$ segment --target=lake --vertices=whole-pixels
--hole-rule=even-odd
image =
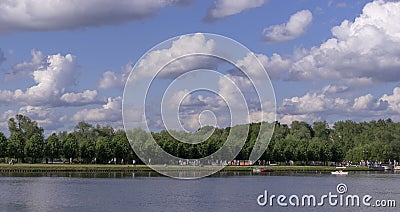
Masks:
[[[156,173],[146,172],[137,174],[127,173],[36,173],[32,174],[6,173],[0,173],[0,211],[139,211],[291,211],[295,210],[308,211],[399,211],[400,197],[400,173],[372,172],[352,172],[347,176],[335,176],[325,173],[276,172],[253,175],[249,172],[222,172],[211,177],[195,180],[178,180],[165,177],[158,177]],[[290,205],[285,207],[279,206],[275,200],[271,207],[269,201],[266,206],[259,206],[256,199],[267,190],[269,195],[283,195],[287,196],[286,203],[291,195],[299,196],[301,200],[303,195],[314,195],[319,203],[321,196],[330,193],[339,194],[336,187],[341,183],[347,185],[347,191],[342,195],[357,195],[361,198],[366,195],[372,196],[370,203],[375,203],[375,200],[396,200],[396,208],[387,208],[367,207],[363,205],[359,207],[330,206],[326,198],[324,206],[304,206],[294,207]],[[261,202],[265,199],[261,198]]]

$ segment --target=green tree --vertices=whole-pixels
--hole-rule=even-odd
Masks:
[[[321,161],[324,162],[324,165],[327,165],[327,163],[332,157],[331,147],[331,143],[330,143],[326,141],[322,141],[320,145],[319,153],[320,157],[319,155]]]
[[[83,121],[81,121],[76,125],[74,129],[77,134],[78,134],[78,138],[85,139],[91,139],[92,137],[92,130],[93,126],[90,124]]]
[[[285,158],[285,160],[293,160],[293,161],[297,160],[296,155],[296,143],[298,142],[300,142],[293,139],[288,138],[283,140],[284,143],[285,141],[285,147],[283,149],[283,154]]]
[[[305,122],[293,121],[291,125],[290,132],[292,136],[296,139],[300,140],[304,139],[309,140],[313,137],[313,131],[310,125]]]
[[[84,163],[89,163],[96,155],[95,142],[91,140],[85,139],[80,145],[80,152],[81,158],[86,162]]]
[[[7,146],[8,144],[6,136],[1,132],[0,133],[0,158],[5,158],[7,155]]]
[[[193,133],[179,132],[174,132],[193,141],[202,140],[210,129],[214,130],[213,134],[200,144],[193,145],[179,142],[166,131],[162,131],[158,133],[148,132],[138,129],[128,131],[131,139],[129,144],[124,131],[116,131],[110,126],[94,126],[85,122],[79,122],[72,133],[64,132],[50,135],[44,144],[44,155],[52,161],[56,158],[63,156],[67,158],[76,158],[80,156],[87,164],[93,157],[98,157],[100,163],[104,163],[113,158],[126,161],[133,158],[139,160],[129,145],[134,146],[136,152],[140,154],[146,161],[152,159],[153,164],[163,162],[156,160],[160,147],[170,154],[184,158],[200,158],[214,153],[224,145],[229,134],[234,142],[226,146],[227,154],[232,155],[235,150],[241,150],[236,159],[248,159],[250,152],[262,148],[254,146],[256,141],[260,136],[258,135],[260,123],[255,123],[232,127],[238,130],[231,131],[231,127],[216,129],[209,127],[204,127]],[[275,130],[270,143],[262,158],[278,162],[289,160],[300,161],[320,161],[324,162],[331,161],[339,162],[345,159],[355,162],[366,159],[376,161],[400,160],[400,123],[394,123],[391,119],[366,122],[342,121],[335,122],[331,130],[326,122],[314,122],[312,127],[305,122],[293,121],[290,127],[275,121]],[[24,115],[17,115],[7,121],[10,134],[9,140],[0,132],[0,157],[15,157],[23,162],[25,157],[30,158],[34,162],[44,156],[40,152],[41,146],[43,150],[43,129],[39,127],[37,123]],[[244,134],[248,136],[242,149],[238,147]]]
[[[333,142],[330,148],[331,156],[331,161],[338,162],[340,162],[344,160],[344,153],[341,146],[340,146],[339,142]]]
[[[42,136],[38,134],[34,134],[26,143],[24,149],[26,156],[31,158],[32,159],[31,161],[32,163],[36,163],[37,159],[42,159],[44,150],[44,145],[43,140],[44,140]]]
[[[45,156],[51,159],[49,160],[53,163],[55,158],[60,158],[60,157],[62,150],[62,144],[60,140],[56,134],[54,133],[52,133],[47,139],[45,145]]]
[[[98,139],[100,137],[104,137],[110,140],[112,139],[115,134],[114,129],[109,125],[104,126],[96,125],[95,129],[94,127],[93,129],[94,139]]]
[[[11,134],[7,148],[7,152],[9,157],[18,159],[17,160],[17,162],[24,157],[24,148],[25,144],[23,134],[20,132],[18,131]]]
[[[73,159],[77,157],[79,152],[79,146],[77,141],[74,135],[70,134],[69,133],[66,139],[63,144],[63,149],[62,151],[65,158],[68,159],[72,158]]]
[[[104,137],[101,137],[97,140],[96,145],[96,153],[97,161],[99,161],[99,163],[107,163],[107,162],[112,156],[112,151],[110,145],[110,143],[108,139]]]
[[[39,127],[37,123],[28,117],[20,114],[16,114],[15,118],[10,118],[8,122],[8,127],[11,135],[10,136],[10,140],[13,139],[13,144],[10,146],[17,149],[8,149],[11,150],[11,154],[15,154],[15,156],[19,158],[24,162],[24,153],[25,143],[34,136],[37,135],[43,137],[43,128]]]
[[[188,158],[187,154],[185,150],[185,147],[183,143],[179,143],[177,146],[176,153],[174,154],[178,157],[183,158]]]
[[[360,145],[361,144],[357,144],[357,137],[362,134],[362,129],[361,125],[356,123],[356,122],[349,120],[345,121],[339,121],[335,123],[333,127],[337,138],[334,140],[337,140],[342,143],[342,144],[347,151],[348,151]]]
[[[327,141],[329,137],[330,131],[328,123],[325,121],[321,122],[314,122],[313,125],[314,136],[322,140]]]
[[[304,141],[298,142],[296,142],[296,159],[299,161],[306,162],[307,164],[308,160],[307,155],[307,150],[309,143],[309,141],[305,140]]]
[[[125,163],[126,162],[129,156],[132,149],[130,145],[126,135],[124,131],[120,130],[116,132],[116,133],[112,140],[113,145],[113,149],[112,151],[118,162],[120,159],[124,159]]]
[[[191,144],[189,144],[188,150],[188,154],[189,158],[195,159],[196,158],[200,158],[199,155],[198,149],[199,145]]]
[[[312,139],[314,140],[311,140],[308,146],[307,151],[307,159],[310,161],[319,161],[320,159],[320,149],[321,143],[316,139]]]
[[[274,132],[272,138],[272,140],[278,140],[286,138],[286,137],[290,132],[290,127],[289,129],[288,125],[284,124],[279,124],[281,123],[277,122],[275,124]]]
[[[272,152],[273,159],[274,161],[281,162],[286,161],[286,155],[284,151],[285,151],[286,145],[285,139],[279,139],[275,144],[273,148],[273,154]]]
[[[14,118],[10,118],[8,123],[9,127],[9,130],[11,134],[18,132],[22,133],[26,141],[36,134],[43,135],[43,128],[39,127],[36,121],[31,120],[29,117],[20,114],[16,114],[15,119]]]
[[[358,147],[351,149],[347,152],[346,157],[345,157],[347,161],[351,161],[354,162],[368,159],[368,161],[371,157],[367,154],[364,152],[369,150],[366,150],[366,147],[362,146],[359,146],[361,147]]]

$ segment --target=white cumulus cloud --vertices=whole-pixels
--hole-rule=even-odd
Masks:
[[[262,54],[256,54],[248,53],[243,59],[236,61],[236,65],[244,71],[252,76],[256,79],[265,75],[265,71],[267,71],[268,75],[271,79],[277,80],[286,78],[283,76],[289,69],[291,64],[291,60],[282,57],[278,54],[274,54],[270,57]],[[262,66],[259,65],[260,62]]]
[[[60,98],[60,100],[71,105],[83,105],[92,103],[96,102],[97,92],[96,90],[85,90],[85,91],[78,93],[72,92],[63,94]]]
[[[63,127],[65,123],[61,121],[62,115],[54,108],[43,106],[23,106],[18,110],[18,114],[22,114],[36,121],[40,127],[42,127],[47,130],[56,130],[61,127]]]
[[[72,116],[71,120],[77,122],[81,121],[96,122],[111,122],[122,121],[122,97],[118,97],[114,98],[108,98],[107,103],[102,106],[101,108],[85,109],[82,110],[77,112]]]
[[[268,43],[282,42],[283,41],[292,40],[298,37],[304,33],[305,33],[307,29],[310,25],[312,22],[313,17],[311,12],[308,10],[303,10],[296,13],[291,16],[288,22],[283,24],[270,26],[264,29],[263,32],[264,40]]]
[[[266,0],[233,0],[235,1],[229,0],[219,0],[215,1],[213,6],[209,9],[205,18],[204,19],[205,22],[213,22],[226,17],[240,13],[246,10],[259,7],[263,5],[268,1]]]
[[[400,76],[398,73],[400,66],[400,21],[400,1],[386,1],[376,0],[365,5],[361,14],[353,21],[345,20],[338,26],[332,28],[332,33],[333,37],[320,44],[309,49],[298,49],[290,56],[283,57],[278,55],[283,61],[276,60],[275,67],[283,67],[283,70],[276,68],[270,68],[272,78],[285,80],[296,81],[335,80],[341,80],[347,82],[343,84],[353,87],[370,85],[375,82],[396,82],[400,80]],[[266,58],[271,59],[266,56],[258,56],[258,58]]]
[[[55,107],[59,106],[76,105],[95,104],[100,102],[96,99],[97,91],[93,91],[87,90],[81,93],[79,92],[71,92],[72,88],[77,84],[77,78],[81,71],[74,56],[70,54],[64,56],[60,54],[50,55],[45,59],[45,62],[41,62],[43,57],[41,52],[33,51],[32,54],[32,61],[21,63],[15,67],[24,67],[24,72],[30,73],[33,78],[35,85],[28,87],[24,92],[21,88],[14,91],[6,90],[0,90],[0,105],[11,104],[27,106],[50,106]],[[37,68],[32,70],[31,68]]]
[[[186,56],[193,54],[212,54],[215,49],[215,41],[211,39],[207,39],[204,34],[198,33],[191,35],[185,35],[172,42],[172,47],[153,51],[149,53],[137,64],[136,64],[134,77],[129,80],[139,80],[143,77],[152,77],[158,75],[158,77],[169,78],[173,78],[178,75],[191,70],[210,68],[211,69],[217,66],[216,58],[204,56]],[[164,67],[167,63],[168,65]]]
[[[351,117],[352,119],[362,121],[370,119],[376,119],[390,117],[396,120],[400,120],[400,87],[393,88],[393,94],[385,94],[378,98],[369,93],[354,98],[350,97],[345,98],[337,97],[336,98],[337,90],[342,88],[327,86],[323,88],[321,92],[309,92],[302,96],[295,96],[291,98],[285,98],[279,108],[279,120],[284,123],[290,124],[291,120],[300,120],[310,123],[321,120],[343,120]],[[332,90],[335,92],[327,92],[327,90]]]
[[[389,105],[390,106],[388,106],[391,111],[396,112],[399,116],[400,114],[400,87],[397,87],[393,89],[393,95],[385,94],[380,98],[380,101],[387,101]]]
[[[133,68],[132,63],[129,63],[123,67],[119,73],[111,71],[108,71],[104,72],[102,77],[100,81],[99,80],[98,88],[102,89],[119,88],[123,88],[127,80],[132,69]]]

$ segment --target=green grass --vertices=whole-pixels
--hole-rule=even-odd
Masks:
[[[4,164],[0,164],[0,172],[45,172],[120,172],[143,171],[152,171],[151,168],[145,165],[138,165],[134,168],[133,165],[113,165],[91,164],[16,164],[12,165]],[[314,171],[318,171],[325,172],[338,170],[334,167],[330,166],[268,166],[263,168],[274,171],[303,171],[307,172]],[[160,166],[157,168],[174,171],[175,170],[215,170],[221,168],[215,166],[195,167],[189,166],[185,167],[177,166],[170,166],[166,167]],[[262,167],[260,166],[228,166],[223,169],[225,171],[252,171],[253,167]],[[348,167],[345,171],[370,171],[371,169],[364,167]]]
[[[137,165],[135,169],[132,165],[107,165],[97,164],[93,165],[83,164],[16,164],[12,165],[4,164],[0,164],[0,171],[23,171],[30,172],[28,171],[37,172],[58,172],[56,171],[63,172],[85,172],[100,171],[98,172],[107,171],[128,171],[139,170],[148,171],[152,170],[148,167],[143,165]]]

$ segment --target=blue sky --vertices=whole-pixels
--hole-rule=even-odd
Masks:
[[[129,0],[115,1],[107,0],[65,1],[37,0],[0,1],[0,91],[0,129],[6,129],[8,119],[18,113],[26,114],[39,123],[47,132],[72,129],[75,124],[82,120],[95,124],[109,124],[118,128],[122,128],[121,106],[124,82],[133,66],[150,48],[167,39],[188,33],[205,32],[223,35],[238,41],[251,50],[265,67],[272,81],[276,96],[278,121],[289,123],[293,120],[312,122],[326,119],[330,124],[338,120],[349,119],[360,121],[383,118],[389,118],[400,121],[400,32],[400,3],[391,1],[250,0],[229,1],[225,0],[169,0],[149,1]]]

